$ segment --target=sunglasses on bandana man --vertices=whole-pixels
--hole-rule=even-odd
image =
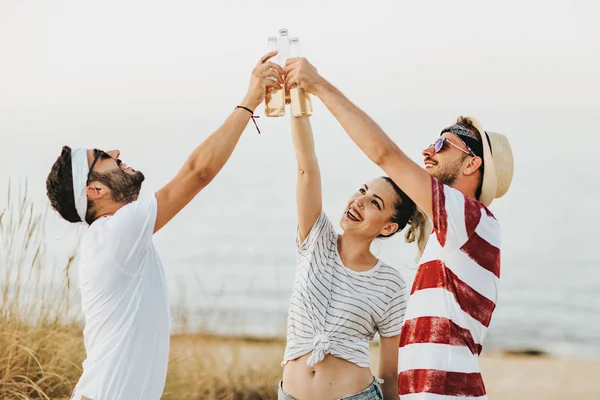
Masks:
[[[444,148],[444,144],[447,143],[455,147],[461,151],[465,153],[474,157],[476,156],[475,154],[468,145],[461,140],[468,150],[465,150],[456,144],[452,142],[446,138],[440,138],[436,140],[437,141],[433,143],[428,147],[433,147],[435,153],[439,153]]]

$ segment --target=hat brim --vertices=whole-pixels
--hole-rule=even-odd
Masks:
[[[481,193],[478,200],[487,207],[489,206],[496,197],[497,185],[497,177],[489,139],[486,134],[481,124],[475,118],[469,117],[465,117],[479,132],[482,142],[483,152],[484,172],[482,182]]]

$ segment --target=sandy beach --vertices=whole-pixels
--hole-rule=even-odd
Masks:
[[[539,399],[553,400],[574,399],[600,399],[600,361],[592,361],[554,358],[546,356],[525,356],[496,353],[482,355],[480,363],[490,400],[501,399],[522,400]],[[257,390],[256,398],[263,398],[258,394],[271,384],[275,386],[280,378],[280,364],[285,342],[276,340],[258,340],[195,336],[172,336],[172,359],[188,360],[192,359],[205,360],[214,360],[212,367],[204,369],[222,380],[237,378],[236,387],[240,385],[239,376],[248,377],[248,391],[252,392],[254,387],[260,386],[263,390]],[[378,348],[376,344],[372,348],[373,372],[377,373]]]
[[[560,359],[544,357],[510,356],[499,354],[482,356],[480,364],[490,399],[509,399],[513,400],[538,399],[554,400],[573,399],[600,399],[600,361],[591,361]]]

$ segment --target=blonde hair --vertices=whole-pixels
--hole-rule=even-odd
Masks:
[[[430,220],[416,205],[414,212],[408,222],[408,228],[405,233],[405,242],[410,243],[417,242],[418,252],[416,259],[417,264],[422,254],[432,230],[433,226]]]

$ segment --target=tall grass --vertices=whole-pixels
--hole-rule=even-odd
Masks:
[[[20,184],[15,192],[10,184],[5,208],[0,209],[0,399],[52,399],[69,398],[72,386],[81,371],[79,366],[84,355],[80,331],[75,314],[69,312],[72,294],[69,276],[74,254],[69,259],[60,278],[53,275],[52,270],[44,268],[46,250],[44,234],[45,214],[37,211],[27,195],[27,183]]]
[[[18,184],[16,189],[10,184],[5,206],[0,206],[0,400],[69,399],[82,371],[81,364],[85,357],[82,334],[82,326],[76,289],[71,286],[72,269],[77,254],[74,250],[62,266],[51,264],[45,233],[46,223],[46,211],[38,211],[28,196],[26,182]],[[281,375],[279,364],[283,351],[283,343],[278,341],[255,341],[209,337],[201,332],[189,333],[172,336],[171,355],[166,385],[162,400],[189,399],[275,399],[277,383]]]

